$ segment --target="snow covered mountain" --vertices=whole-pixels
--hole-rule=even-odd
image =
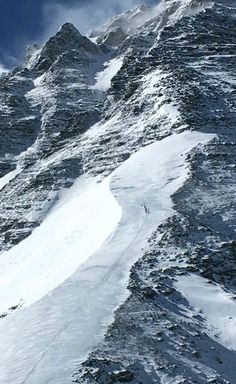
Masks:
[[[25,64],[0,77],[0,209],[0,272],[0,376],[2,384],[66,384],[71,382],[109,384],[114,383],[171,384],[236,383],[236,304],[235,165],[236,8],[234,0],[164,0],[153,6],[142,5],[116,17],[88,37],[83,36],[72,24],[67,23],[43,46],[34,45],[27,50]]]

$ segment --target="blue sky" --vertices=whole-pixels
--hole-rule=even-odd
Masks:
[[[16,65],[23,59],[26,46],[35,42],[42,43],[55,33],[62,24],[67,21],[73,22],[82,33],[86,33],[89,29],[94,28],[102,23],[108,18],[115,14],[139,4],[143,2],[149,3],[156,0],[60,0],[0,0],[1,4],[0,21],[0,66],[11,67]]]

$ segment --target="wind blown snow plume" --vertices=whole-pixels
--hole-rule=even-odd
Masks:
[[[8,71],[0,62],[0,76],[3,74],[8,72]]]
[[[54,34],[60,27],[60,26],[66,22],[71,22],[79,29],[81,33],[88,33],[90,30],[98,27],[105,23],[107,20],[116,14],[119,14],[140,4],[140,0],[129,0],[125,2],[121,0],[116,0],[112,1],[106,0],[100,0],[98,3],[90,2],[84,5],[72,5],[68,6],[64,4],[58,3],[51,4],[47,3],[44,7],[44,12],[45,20],[44,18],[45,30],[43,40]]]

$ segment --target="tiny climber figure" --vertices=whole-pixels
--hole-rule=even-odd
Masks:
[[[145,203],[141,205],[145,208],[144,209],[146,214],[149,213],[150,213],[150,211],[147,207]]]

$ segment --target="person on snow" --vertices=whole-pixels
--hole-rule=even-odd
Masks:
[[[141,206],[143,206],[146,214],[149,213],[150,213],[150,211],[147,207],[145,203]]]

